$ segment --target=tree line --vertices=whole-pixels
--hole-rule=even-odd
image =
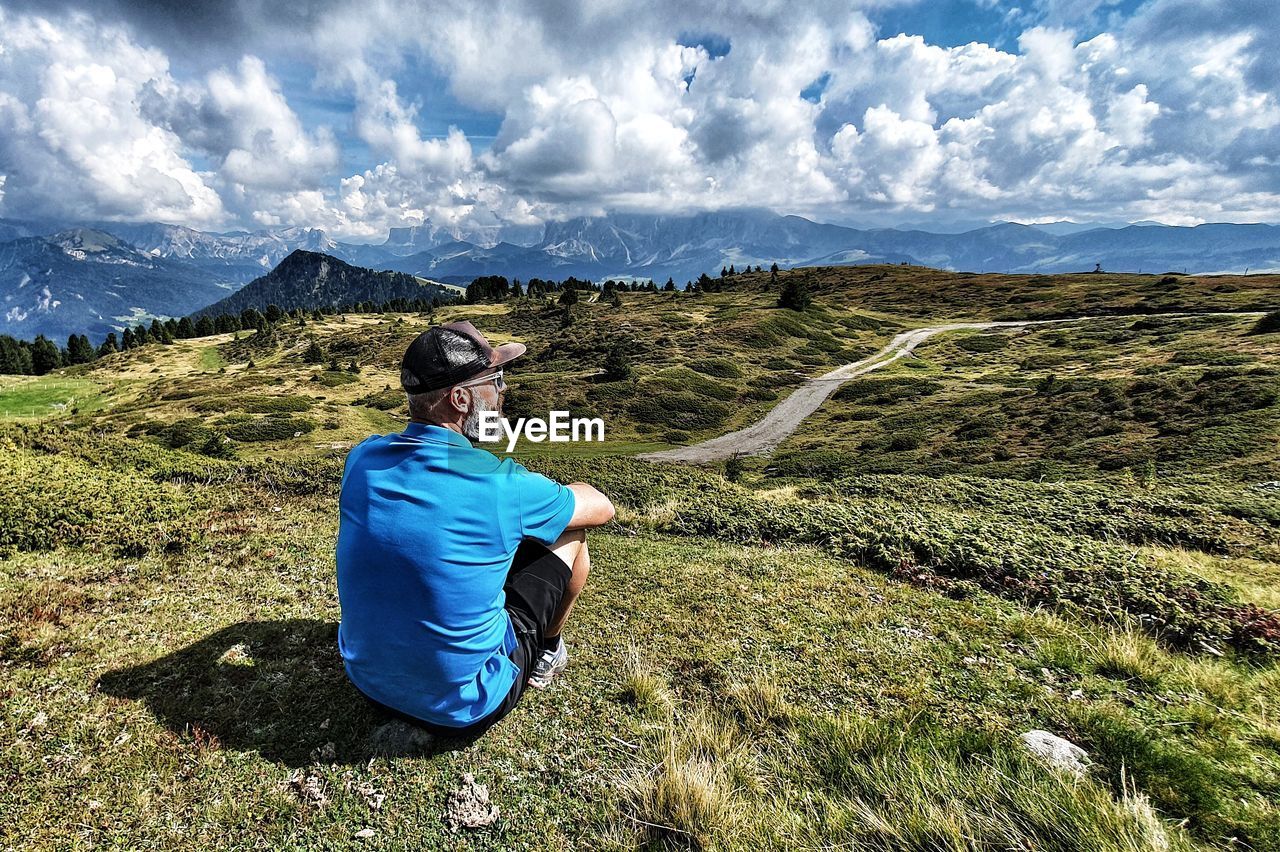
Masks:
[[[743,273],[763,273],[763,266],[746,266],[740,273],[733,264],[721,269],[719,279],[704,273],[695,280],[686,281],[683,287],[679,287],[671,276],[661,287],[654,280],[607,280],[600,284],[571,277],[559,282],[533,277],[523,284],[519,278],[512,280],[500,275],[479,276],[467,286],[464,298],[468,304],[500,302],[520,297],[539,298],[555,297],[560,304],[574,304],[580,299],[579,292],[584,291],[601,293],[602,301],[609,301],[611,294],[622,292],[674,292],[681,289],[689,293],[723,291],[723,279]],[[775,277],[779,268],[774,263],[771,270]]]
[[[59,368],[89,363],[105,356],[151,344],[168,345],[177,340],[192,339],[249,330],[263,332],[285,321],[305,322],[309,314],[313,320],[344,313],[429,312],[445,302],[437,297],[426,299],[396,298],[381,302],[359,301],[311,309],[296,308],[288,311],[272,303],[263,312],[251,307],[239,312],[165,319],[124,328],[120,334],[111,331],[96,347],[85,334],[70,334],[64,347],[40,334],[31,342],[0,334],[0,374],[42,375]],[[661,287],[653,281],[625,281],[607,280],[601,284],[570,277],[560,282],[533,277],[524,283],[496,275],[477,277],[467,286],[464,299],[468,303],[499,302],[522,297],[553,299],[565,307],[579,302],[580,292],[598,292],[605,303],[618,304],[618,292],[676,292],[679,288],[670,276]],[[689,294],[722,291],[725,279],[740,274],[732,265],[723,268],[718,279],[704,273],[695,281],[687,281],[682,289]],[[784,293],[779,306],[802,309],[808,305],[808,294],[803,282],[790,285],[799,292]],[[764,272],[761,266],[746,266],[741,273]],[[771,283],[777,280],[778,266],[771,267]]]
[[[88,363],[109,355],[151,344],[168,345],[177,340],[200,338],[249,330],[263,332],[288,321],[305,324],[307,319],[320,320],[329,315],[349,313],[428,312],[443,304],[440,299],[414,299],[398,298],[379,303],[363,301],[309,310],[298,308],[286,311],[273,303],[263,311],[249,307],[237,314],[228,313],[152,321],[123,329],[122,333],[110,332],[96,347],[85,334],[71,334],[64,347],[40,334],[31,342],[0,334],[0,374],[42,375],[59,368]]]

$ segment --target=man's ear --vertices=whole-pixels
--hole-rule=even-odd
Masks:
[[[470,395],[465,388],[458,387],[454,387],[450,389],[449,398],[450,403],[454,409],[460,413],[469,412],[471,407],[471,400]]]

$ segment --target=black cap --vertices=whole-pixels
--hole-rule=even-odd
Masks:
[[[508,343],[494,348],[470,322],[462,321],[433,327],[414,338],[402,358],[401,383],[406,392],[414,394],[440,389],[459,383],[502,365],[525,353],[527,347],[520,343]],[[456,353],[451,363],[445,348],[445,339],[452,336],[454,347],[470,350],[460,356]],[[458,338],[465,339],[460,347]]]

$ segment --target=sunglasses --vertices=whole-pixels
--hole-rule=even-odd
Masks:
[[[503,375],[503,370],[499,369],[496,373],[454,385],[457,387],[465,387],[479,385],[491,381],[495,381],[495,389],[499,392],[505,391],[507,387]]]

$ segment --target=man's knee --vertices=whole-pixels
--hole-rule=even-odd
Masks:
[[[586,530],[577,530],[566,530],[557,538],[550,548],[559,557],[572,569],[578,560],[582,550],[586,548]]]
[[[553,546],[558,546],[565,543],[574,543],[578,544],[585,543],[586,539],[586,532],[583,528],[582,529],[566,530],[558,537]]]

